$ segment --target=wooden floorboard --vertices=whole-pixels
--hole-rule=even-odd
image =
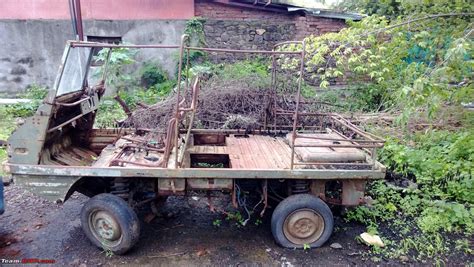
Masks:
[[[211,153],[228,154],[232,168],[237,169],[288,169],[290,166],[290,155],[291,151],[288,145],[284,142],[282,138],[277,138],[269,136],[254,135],[250,135],[247,137],[236,137],[231,135],[226,138],[226,146],[212,146],[208,145],[204,146],[194,146],[189,149],[189,153]]]

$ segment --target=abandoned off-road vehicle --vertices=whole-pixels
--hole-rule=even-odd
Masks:
[[[54,87],[33,116],[25,120],[8,140],[8,160],[4,167],[16,184],[55,202],[64,202],[76,191],[91,197],[81,210],[81,221],[84,232],[95,245],[118,254],[125,253],[139,240],[140,223],[134,210],[145,204],[156,203],[171,195],[187,195],[191,192],[205,192],[220,191],[230,194],[234,207],[242,206],[244,191],[257,196],[261,208],[257,213],[262,215],[269,205],[274,207],[271,219],[271,230],[277,243],[286,248],[320,247],[327,241],[333,230],[333,215],[328,205],[354,206],[364,202],[364,191],[367,180],[385,178],[385,167],[376,160],[376,149],[383,146],[383,140],[358,128],[340,115],[309,110],[304,107],[313,104],[302,100],[301,86],[304,75],[304,42],[287,42],[276,45],[272,51],[258,51],[192,47],[187,44],[187,36],[183,36],[181,45],[119,45],[71,41],[67,43]],[[157,129],[122,126],[116,128],[94,129],[94,122],[100,101],[104,94],[111,50],[119,47],[142,49],[175,49],[180,52],[178,82],[174,95],[176,103],[167,127]],[[204,127],[197,129],[194,119],[199,103],[200,81],[196,78],[188,82],[186,56],[193,50],[206,51],[210,53],[240,53],[267,55],[271,61],[271,87],[264,91],[265,111],[255,127],[244,129],[231,129]],[[300,65],[294,88],[280,90],[278,77],[281,56],[292,56]],[[109,54],[100,65],[93,58],[102,49]],[[285,44],[303,47],[298,51],[284,51]],[[103,68],[100,78],[92,74],[98,67]]]

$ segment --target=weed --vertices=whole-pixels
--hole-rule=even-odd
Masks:
[[[9,105],[5,106],[5,112],[12,117],[23,117],[21,118],[32,116],[48,93],[48,89],[37,85],[32,85],[27,88],[25,93],[20,95],[20,97],[30,100],[30,102],[21,103]]]
[[[222,163],[209,163],[199,162],[195,164],[193,164],[194,166],[192,167],[203,168],[224,168],[224,164]]]
[[[462,253],[470,253],[469,247],[466,243],[467,238],[471,238],[474,232],[474,192],[473,188],[474,134],[471,129],[454,133],[446,131],[434,131],[408,136],[403,142],[389,137],[381,154],[383,163],[398,176],[401,175],[410,179],[408,184],[415,184],[415,186],[401,186],[383,181],[377,181],[370,184],[368,192],[375,200],[371,207],[361,206],[349,211],[346,216],[347,220],[359,221],[368,225],[367,231],[376,231],[378,225],[382,222],[388,226],[397,241],[389,243],[386,248],[372,251],[394,257],[402,255],[414,254],[417,259],[429,257],[436,261],[440,260],[443,255],[450,252],[450,248]],[[451,240],[449,233],[456,233],[466,237],[457,240]],[[454,241],[454,248],[448,244]],[[410,143],[410,147],[402,143]]]
[[[94,123],[94,127],[99,128],[106,128],[115,127],[118,121],[120,121],[126,118],[126,114],[117,102],[111,98],[107,98],[102,100],[99,107]]]
[[[218,227],[220,227],[222,223],[223,222],[219,219],[217,219],[213,221],[213,226]]]
[[[46,88],[35,85],[29,86],[24,94],[20,95],[21,97],[32,100],[31,102],[14,104],[12,105],[0,105],[0,140],[7,140],[15,128],[15,118],[20,117],[24,118],[27,117],[32,116],[37,109],[41,102],[46,96],[48,92]],[[0,164],[7,159],[7,152],[5,147],[0,147]],[[0,168],[0,176],[4,174],[2,168]]]
[[[150,63],[146,63],[142,68],[140,72],[141,72],[141,84],[146,87],[149,87],[158,84],[166,82],[168,79],[167,74],[156,64]]]
[[[102,253],[104,253],[107,258],[111,258],[115,255],[113,251],[109,249],[105,248],[104,247]]]
[[[238,210],[237,212],[233,213],[231,212],[227,213],[227,215],[226,220],[231,221],[235,221],[237,226],[240,227],[240,226],[244,226],[244,221],[245,221],[242,215]]]
[[[130,82],[133,78],[132,76],[124,71],[126,66],[131,64],[135,62],[134,57],[137,52],[137,49],[121,48],[114,48],[111,53],[108,65],[107,76],[107,85],[113,87],[118,91],[123,90],[129,86]],[[98,54],[94,60],[103,62],[107,59],[108,49],[101,49]],[[102,75],[101,71],[104,71],[104,68],[98,68],[98,72],[94,75],[98,76]]]
[[[193,17],[193,18],[187,21],[185,27],[184,33],[189,35],[191,39],[193,39],[198,42],[198,45],[206,45],[204,30],[204,27],[205,19],[200,17]]]
[[[310,245],[306,244],[303,244],[303,250],[305,251],[311,249]]]
[[[455,241],[455,249],[461,251],[462,251],[467,254],[472,254],[473,252],[473,251],[470,246],[470,242],[468,239],[462,238],[464,239],[459,239]]]

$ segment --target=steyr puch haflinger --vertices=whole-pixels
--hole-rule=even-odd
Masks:
[[[328,205],[354,206],[363,203],[365,186],[368,180],[385,178],[385,167],[376,160],[376,149],[383,146],[384,140],[362,130],[339,114],[307,111],[301,96],[301,84],[304,76],[305,42],[287,42],[278,44],[270,51],[191,47],[187,45],[187,38],[185,34],[180,45],[120,45],[71,41],[67,43],[55,84],[35,114],[20,125],[8,140],[8,160],[4,167],[16,184],[53,201],[64,202],[76,191],[90,197],[82,209],[81,221],[85,234],[97,246],[122,255],[139,240],[140,224],[134,209],[145,204],[155,205],[170,195],[187,195],[192,191],[204,193],[219,191],[230,194],[234,207],[242,207],[244,191],[257,196],[261,203],[257,216],[272,206],[271,230],[277,243],[284,247],[293,248],[320,247],[327,241],[333,230],[333,215]],[[141,49],[175,49],[180,52],[178,82],[175,94],[177,99],[172,118],[165,129],[153,129],[126,127],[95,129],[94,122],[100,102],[106,90],[108,62],[113,49],[122,47]],[[191,50],[218,53],[256,54],[272,57],[272,86],[265,91],[266,111],[262,116],[259,126],[251,129],[197,129],[193,121],[199,105],[200,80],[181,73],[188,69],[186,57]],[[293,56],[300,66],[295,87],[291,92],[280,90],[276,80],[281,56]],[[103,69],[99,78],[92,74],[99,64],[93,64],[96,51],[104,49],[109,55],[100,65]],[[292,93],[294,109],[286,109],[280,105],[282,96]],[[284,51],[284,45],[298,45],[301,51]],[[310,117],[312,124],[301,124]]]

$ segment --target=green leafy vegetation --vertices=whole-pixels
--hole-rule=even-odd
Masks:
[[[19,97],[25,99],[30,100],[29,102],[7,105],[4,107],[5,111],[9,116],[14,117],[28,117],[34,114],[37,109],[43,100],[46,96],[48,92],[46,88],[36,85],[32,85],[27,88],[25,93],[19,95]]]
[[[153,86],[157,84],[163,83],[168,80],[167,74],[160,68],[155,64],[146,63],[143,67],[141,71],[141,81],[143,86],[148,87]]]
[[[150,105],[158,102],[170,94],[176,85],[176,80],[170,78],[168,74],[155,62],[147,62],[139,66],[136,71],[130,71],[127,67],[136,64],[135,58],[137,51],[132,49],[124,48],[113,48],[111,54],[108,69],[107,86],[119,96],[132,110],[136,109],[138,103]],[[116,100],[109,96],[105,96],[101,102],[95,123],[95,127],[103,128],[115,126],[117,122],[124,120],[126,118],[126,114]],[[107,60],[107,49],[102,49],[95,60],[99,62]],[[101,75],[102,67],[96,75]]]
[[[306,71],[310,82],[325,88],[338,81],[343,81],[356,92],[347,101],[355,100],[360,102],[355,107],[366,111],[394,109],[403,111],[403,122],[407,120],[410,113],[422,108],[429,115],[434,115],[445,102],[459,104],[464,101],[472,101],[474,90],[472,83],[473,41],[472,6],[467,2],[436,0],[428,3],[404,0],[405,1],[383,1],[376,4],[372,1],[353,1],[365,5],[377,6],[377,12],[359,22],[350,22],[348,27],[337,33],[331,33],[318,36],[310,36],[306,38]],[[289,68],[297,69],[300,63],[295,59],[287,58],[281,61]],[[296,45],[289,45],[283,49],[296,50],[302,48]]]
[[[398,257],[404,255],[412,255],[416,260],[425,257],[434,257],[441,260],[446,253],[458,252],[463,253],[473,253],[463,245],[466,239],[472,239],[474,230],[474,133],[471,129],[454,133],[447,131],[432,131],[410,135],[403,140],[389,138],[381,153],[382,161],[392,172],[392,181],[379,181],[372,183],[368,192],[375,200],[371,206],[360,206],[348,212],[346,219],[364,223],[373,229],[390,229],[390,231],[379,233],[389,242],[387,248],[374,251],[393,257]]]
[[[223,222],[219,219],[217,219],[213,221],[213,226],[218,227],[220,227],[222,223]]]
[[[118,91],[126,89],[130,84],[133,79],[130,73],[125,71],[127,66],[131,65],[135,62],[134,57],[137,53],[137,50],[133,49],[125,48],[113,48],[110,54],[107,69],[106,86],[112,87]],[[93,59],[97,62],[106,62],[109,53],[109,49],[101,49],[98,53],[98,55]],[[96,75],[103,75],[104,68],[98,68]]]
[[[234,221],[236,225],[236,226],[240,227],[245,225],[245,220],[243,216],[240,212],[241,211],[238,211],[234,212],[227,212],[226,215],[226,220],[229,221]]]
[[[217,64],[206,61],[190,68],[190,76],[194,77],[198,75],[204,76],[208,79],[213,78],[223,83],[230,81],[241,81],[249,83],[248,85],[256,89],[268,89],[270,85],[270,78],[269,61],[263,58],[255,58],[257,59],[252,59],[236,61],[232,63],[221,63]]]
[[[190,36],[190,38],[200,46],[205,45],[206,45],[206,41],[204,31],[204,27],[205,19],[200,17],[193,17],[193,18],[187,21],[185,27],[184,33]]]
[[[385,248],[372,247],[372,259],[383,257],[399,258],[406,257],[422,261],[429,259],[441,264],[448,254],[463,255],[472,255],[468,240],[472,240],[474,229],[474,136],[472,119],[462,120],[461,126],[451,130],[441,112],[445,114],[460,109],[461,104],[474,101],[474,89],[472,81],[473,64],[473,38],[472,6],[468,2],[435,0],[421,2],[405,0],[397,1],[382,1],[352,0],[341,3],[341,9],[366,13],[370,15],[359,22],[351,22],[349,27],[339,32],[306,38],[307,46],[307,59],[306,70],[309,74],[308,81],[326,89],[337,81],[344,81],[348,88],[342,92],[328,91],[318,94],[321,100],[336,104],[344,111],[375,111],[394,112],[396,125],[389,126],[387,141],[381,153],[380,161],[388,167],[390,174],[387,181],[377,181],[369,184],[368,193],[375,200],[372,204],[351,209],[346,215],[346,219],[366,224],[368,232],[380,234],[386,244]],[[444,130],[436,130],[429,128],[423,132],[408,128],[406,123],[421,118],[426,118],[428,123],[441,117]],[[286,58],[285,67],[296,68],[297,62]],[[285,49],[300,49],[296,46],[289,46]],[[383,132],[388,129],[376,129]]]
[[[104,253],[107,258],[113,258],[111,257],[115,256],[115,254],[112,250],[104,248],[102,249],[104,250],[100,253]]]
[[[193,164],[192,168],[193,167],[200,168],[224,168],[224,164],[222,163],[209,163],[200,162]]]
[[[106,99],[101,101],[94,123],[94,127],[99,128],[111,128],[116,127],[117,122],[121,121],[127,117],[125,113],[118,103],[118,102],[110,98]]]
[[[15,128],[15,119],[28,117],[34,114],[38,107],[46,96],[48,92],[47,89],[36,85],[32,85],[27,88],[26,92],[20,95],[20,97],[30,100],[30,102],[14,104],[10,105],[0,105],[0,140],[6,141]],[[6,147],[0,146],[0,164],[7,159],[7,154]],[[0,176],[4,174],[0,167]]]

